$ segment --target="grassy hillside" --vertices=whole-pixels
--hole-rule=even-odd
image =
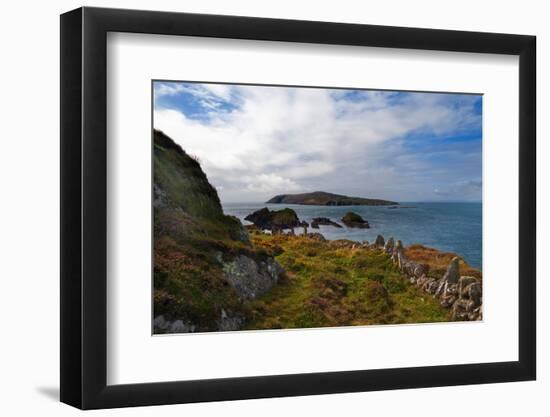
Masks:
[[[222,312],[235,316],[244,315],[239,295],[228,282],[224,273],[224,267],[239,255],[245,255],[255,260],[261,261],[268,257],[265,253],[254,249],[249,240],[247,232],[236,218],[224,215],[216,190],[210,185],[198,162],[192,158],[162,132],[154,131],[154,317],[162,315],[168,320],[182,320],[195,326],[196,330],[217,330]]]
[[[384,324],[435,322],[449,321],[449,311],[442,308],[438,301],[408,283],[406,277],[402,276],[385,253],[378,249],[353,248],[338,242],[320,241],[301,236],[267,235],[260,232],[252,232],[251,237],[254,245],[272,253],[285,269],[287,278],[265,295],[250,303],[250,318],[246,325],[247,329],[272,328],[292,328]]]

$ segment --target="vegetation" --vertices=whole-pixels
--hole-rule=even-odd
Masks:
[[[238,314],[243,314],[243,307],[236,292],[223,277],[223,262],[241,254],[257,259],[265,257],[264,253],[253,248],[246,232],[237,218],[224,215],[216,190],[210,185],[198,162],[187,154],[175,143],[161,132],[155,130],[154,139],[154,297],[154,316],[164,315],[167,320],[181,319],[193,323],[200,330],[215,330],[221,309]]]
[[[438,279],[442,277],[452,259],[458,255],[451,252],[442,252],[435,249],[418,244],[414,244],[405,248],[405,256],[410,260],[419,263],[429,265],[429,271],[428,275]],[[472,267],[462,259],[459,260],[459,272],[461,276],[472,276],[482,280],[481,271]]]
[[[244,327],[250,329],[279,328],[296,328],[361,325],[432,322],[449,321],[449,313],[439,305],[438,301],[420,292],[415,286],[408,284],[406,278],[400,274],[387,255],[382,250],[348,246],[328,241],[321,241],[302,236],[269,235],[253,230],[250,235],[254,245],[273,255],[286,270],[286,279],[260,298],[251,302],[248,307],[249,318]]]

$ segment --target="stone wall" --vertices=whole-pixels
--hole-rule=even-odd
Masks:
[[[460,276],[459,269],[459,257],[453,258],[442,278],[437,279],[428,275],[429,269],[428,265],[418,263],[406,258],[404,248],[400,239],[395,242],[392,236],[385,243],[383,237],[378,235],[374,244],[368,246],[372,248],[376,248],[384,250],[403,274],[407,276],[411,284],[415,285],[425,292],[440,300],[441,307],[451,309],[452,320],[465,321],[471,321],[482,320],[482,281],[472,276]]]

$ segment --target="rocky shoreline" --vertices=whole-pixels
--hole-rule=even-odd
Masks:
[[[441,278],[430,276],[430,262],[418,262],[407,258],[402,242],[391,237],[386,242],[383,236],[378,235],[374,243],[363,242],[362,244],[345,239],[329,241],[329,244],[347,248],[382,249],[389,257],[402,274],[406,275],[409,283],[416,286],[421,290],[439,300],[441,307],[451,310],[451,321],[473,321],[482,320],[482,291],[481,280],[477,277],[459,274],[459,258],[455,255],[447,266],[445,272]],[[308,223],[299,219],[294,210],[287,208],[277,211],[271,211],[265,208],[248,215],[245,219],[254,222],[254,226],[261,230],[270,230],[273,234],[282,233],[286,229],[290,229],[289,234],[294,236],[294,227],[304,227],[304,236],[319,240],[325,241],[324,236],[319,233],[308,234]],[[369,222],[354,212],[348,212],[341,220],[346,227],[370,228]],[[313,218],[311,224],[312,228],[318,229],[320,225],[342,227],[341,225],[327,218]],[[283,215],[288,219],[286,223],[273,221]],[[439,251],[431,249],[436,257]]]
[[[384,250],[391,258],[400,271],[408,276],[410,283],[415,285],[425,292],[439,299],[442,307],[451,309],[451,320],[470,321],[482,320],[483,311],[482,302],[482,285],[480,279],[470,276],[461,276],[459,272],[459,258],[455,257],[451,260],[443,277],[439,279],[428,276],[429,266],[407,259],[402,243],[399,239],[396,244],[391,236],[383,246]],[[383,239],[379,234],[380,239],[377,246],[382,247]]]

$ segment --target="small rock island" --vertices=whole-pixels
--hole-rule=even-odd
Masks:
[[[339,224],[325,217],[314,217],[311,222],[311,226],[312,228],[319,229],[319,225],[332,226],[337,228],[341,228],[343,227]]]
[[[354,205],[375,206],[395,206],[400,204],[396,202],[379,199],[374,199],[358,197],[352,197],[320,191],[315,191],[315,192],[296,194],[284,194],[275,196],[266,202],[268,204],[291,204],[310,205],[333,206],[350,206]]]
[[[267,208],[263,208],[252,213],[246,216],[245,219],[253,224],[260,229],[269,230],[273,232],[277,232],[288,229],[292,230],[296,227],[307,227],[309,226],[307,222],[300,221],[295,211],[289,208],[284,208],[286,209],[272,211]]]
[[[347,227],[356,228],[370,228],[369,222],[356,213],[352,212],[348,212],[343,216],[341,220]]]

